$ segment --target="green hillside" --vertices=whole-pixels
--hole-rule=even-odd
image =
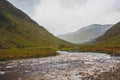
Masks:
[[[77,49],[78,51],[93,52],[97,52],[108,53],[113,55],[117,55],[120,56],[120,22],[116,24],[105,33],[104,35],[97,39],[97,40],[94,44],[90,45],[83,45],[79,46],[79,49]]]
[[[71,44],[58,38],[57,38],[50,33],[44,28],[41,26],[40,26],[28,16],[20,10],[16,8],[7,1],[5,0],[0,0],[0,48],[8,48],[15,47],[19,48],[24,47],[41,47],[52,46],[67,45],[71,45]]]
[[[56,37],[50,33],[43,27],[39,25],[34,21],[26,14],[20,10],[15,7],[7,1],[5,0],[0,0],[0,61],[7,60],[15,59],[28,58],[44,57],[49,56],[57,55],[56,49],[66,46],[73,46],[73,44],[60,39]]]
[[[111,28],[101,37],[95,42],[98,44],[103,44],[107,46],[112,46],[110,47],[115,46],[119,46],[120,48],[120,22],[118,23]]]

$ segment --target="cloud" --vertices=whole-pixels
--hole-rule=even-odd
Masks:
[[[13,4],[23,10],[27,13],[35,20],[41,25],[42,25],[51,32],[56,35],[65,33],[74,31],[79,29],[85,26],[92,24],[115,24],[115,23],[120,21],[120,4],[119,6],[120,0],[10,0],[8,1],[12,1]],[[30,2],[34,3],[31,6]],[[20,3],[21,2],[23,3]]]
[[[30,16],[32,17],[36,11],[35,12],[35,7],[40,4],[40,1],[42,0],[7,0],[10,2],[18,8],[25,12]]]

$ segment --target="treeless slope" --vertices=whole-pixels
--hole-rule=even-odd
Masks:
[[[68,41],[71,42],[78,44],[87,44],[95,42],[96,38],[97,38],[103,35],[108,29],[112,27],[112,25],[110,24],[105,25],[97,24],[92,24],[92,25],[85,27],[82,28],[75,32],[64,34],[57,36],[60,38]]]
[[[110,46],[115,45],[120,45],[120,22],[116,24],[111,28],[101,37],[96,41],[96,43],[101,44],[102,43],[103,44],[107,44],[105,45],[110,44],[112,45]]]
[[[39,47],[50,46],[67,45],[72,45],[72,44],[58,38],[57,38],[46,30],[46,29],[41,26],[40,26],[34,21],[26,14],[20,10],[16,8],[7,1],[5,0],[0,0],[0,48],[18,47]]]

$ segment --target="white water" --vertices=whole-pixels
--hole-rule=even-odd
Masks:
[[[23,80],[27,79],[36,80],[43,80],[41,79],[48,80],[81,80],[85,77],[87,77],[91,75],[96,75],[101,73],[104,72],[110,71],[116,64],[120,63],[120,61],[118,60],[117,60],[109,55],[105,54],[98,53],[84,52],[74,52],[58,51],[58,53],[61,53],[57,56],[50,57],[44,58],[31,59],[21,60],[17,60],[4,62],[0,62],[0,76],[2,77],[10,75],[7,80],[16,79],[16,80],[20,79]],[[14,76],[15,73],[18,76]],[[4,80],[5,79],[0,79],[0,80]]]

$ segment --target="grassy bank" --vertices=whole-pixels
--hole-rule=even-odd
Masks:
[[[22,59],[25,58],[23,59],[28,58],[36,58],[41,57],[54,56],[58,54],[56,51],[49,48],[13,48],[9,49],[0,49],[0,61],[11,60],[15,59],[13,60],[18,59]]]
[[[111,55],[120,56],[120,46],[118,45],[112,46],[98,45],[79,45],[81,46],[71,47],[65,47],[57,50],[69,51],[76,52],[93,52],[102,53],[106,53]]]
[[[53,46],[55,47],[42,48],[40,47],[36,48],[38,47],[26,48],[16,48],[4,49],[0,49],[0,61],[11,60],[21,59],[36,58],[51,56],[54,56],[58,54],[56,51],[60,50],[62,51],[66,51],[81,52],[91,52],[106,53],[111,55],[115,55],[120,56],[120,46],[118,45],[113,46],[109,47],[104,45],[80,45],[82,46],[77,46],[67,47],[63,46],[57,47]]]
[[[62,46],[58,46],[54,47],[56,46],[46,47],[33,47],[29,48],[31,47],[23,48],[14,48],[4,49],[0,49],[0,61],[11,60],[21,59],[36,58],[51,56],[54,56],[58,54],[56,51],[65,51],[80,52],[94,52],[101,53],[105,53],[116,56],[120,56],[120,45],[118,44],[113,44],[115,45],[111,44],[98,44],[100,45],[96,44],[98,45],[81,45],[77,46],[79,45],[73,46],[66,46],[60,45]]]
[[[105,46],[107,47],[97,46],[80,46],[78,50],[78,51],[87,52],[92,52],[105,53],[112,55],[119,55],[120,49],[120,47],[109,47]]]

